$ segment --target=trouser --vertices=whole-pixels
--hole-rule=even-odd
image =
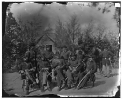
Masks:
[[[68,87],[72,85],[73,81],[73,76],[70,70],[68,69],[66,73],[67,79],[67,83]]]
[[[99,65],[99,72],[102,73],[102,62],[100,60]]]
[[[55,79],[55,74],[54,76],[55,69],[52,69],[52,80]]]
[[[61,68],[57,69],[56,68],[57,76],[57,84],[60,88],[61,85],[61,82],[64,82],[65,76],[64,78],[63,72]]]
[[[48,87],[46,88],[51,88],[51,85],[52,79],[50,75],[48,75],[49,73],[49,71],[40,71],[39,76],[40,89],[43,89],[45,85],[46,86]]]
[[[28,77],[26,77],[26,88],[25,88],[27,93],[26,94],[30,93],[29,92],[29,89],[30,85],[34,83],[34,81],[32,81],[32,79]]]
[[[105,76],[109,76],[110,74],[110,66],[106,64],[107,65],[103,65],[103,73]]]
[[[29,72],[28,70],[24,71],[26,72],[27,79],[31,80],[34,84],[35,81],[35,79],[33,73],[34,72]]]

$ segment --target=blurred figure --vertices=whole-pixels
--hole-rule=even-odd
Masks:
[[[99,49],[95,47],[93,47],[92,50],[92,55],[95,61],[97,68],[97,72],[99,68],[100,69],[101,58],[100,55]]]
[[[27,68],[25,68],[26,78],[26,94],[29,94],[29,88],[30,84],[36,84],[36,79],[35,81],[36,78],[35,73],[34,73],[36,68],[34,67],[36,67],[35,64],[35,58],[34,45],[35,47],[34,43],[31,43],[28,49],[25,54],[25,59],[24,59],[27,64]]]
[[[110,77],[110,73],[111,65],[110,59],[111,61],[111,54],[112,56],[111,52],[110,52],[106,49],[104,49],[102,53],[102,62],[103,70],[102,68],[103,72],[103,75],[106,77]]]
[[[56,54],[55,59],[53,59],[52,64],[52,68],[54,69],[54,73],[55,71],[57,75],[55,76],[57,76],[56,81],[57,79],[58,91],[60,91],[63,86],[64,89],[65,85],[65,76],[63,71],[65,63],[64,62],[63,56],[61,59],[59,55],[57,55]]]
[[[44,86],[47,85],[48,90],[51,91],[52,89],[52,85],[51,87],[52,83],[52,77],[50,73],[52,72],[51,64],[52,60],[52,59],[54,55],[52,51],[52,45],[46,45],[46,49],[43,54],[42,61],[41,69],[42,69],[43,78],[42,82],[43,80],[42,85],[42,91],[44,91]]]

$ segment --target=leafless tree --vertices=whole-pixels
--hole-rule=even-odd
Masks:
[[[62,46],[67,46],[71,44],[71,40],[70,39],[69,34],[67,34],[67,32],[65,28],[65,25],[59,20],[61,19],[58,19],[55,29],[55,42],[57,47]]]
[[[67,35],[68,33],[70,37],[73,44],[75,44],[75,40],[80,36],[81,32],[81,30],[79,22],[76,15],[73,15],[67,23],[66,26]]]
[[[47,25],[44,25],[44,21],[43,23],[44,18],[45,18],[46,21],[46,18],[45,17],[39,15],[40,14],[33,16],[32,16],[31,20],[22,21],[24,20],[20,18],[22,17],[19,18],[19,23],[21,31],[20,36],[19,34],[20,38],[22,38],[24,43],[25,41],[28,45],[30,42],[34,42],[37,43],[42,39],[43,35],[53,33],[50,31],[52,31],[51,27]],[[40,17],[44,17],[43,18],[42,18]]]

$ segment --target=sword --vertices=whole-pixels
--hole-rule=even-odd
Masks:
[[[78,88],[81,83],[85,78],[89,73],[90,75],[90,71],[82,78],[77,86],[77,90]]]

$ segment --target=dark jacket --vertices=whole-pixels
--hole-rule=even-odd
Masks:
[[[68,50],[67,52],[63,52],[61,53],[61,57],[63,57],[66,61],[69,57],[70,53]]]
[[[52,59],[54,55],[53,52],[47,51],[46,50],[43,54],[46,59],[51,60]]]
[[[90,61],[88,60],[86,65],[86,69],[87,73],[89,71],[91,71],[91,73],[95,73],[97,68],[96,65],[96,64],[94,60]]]

